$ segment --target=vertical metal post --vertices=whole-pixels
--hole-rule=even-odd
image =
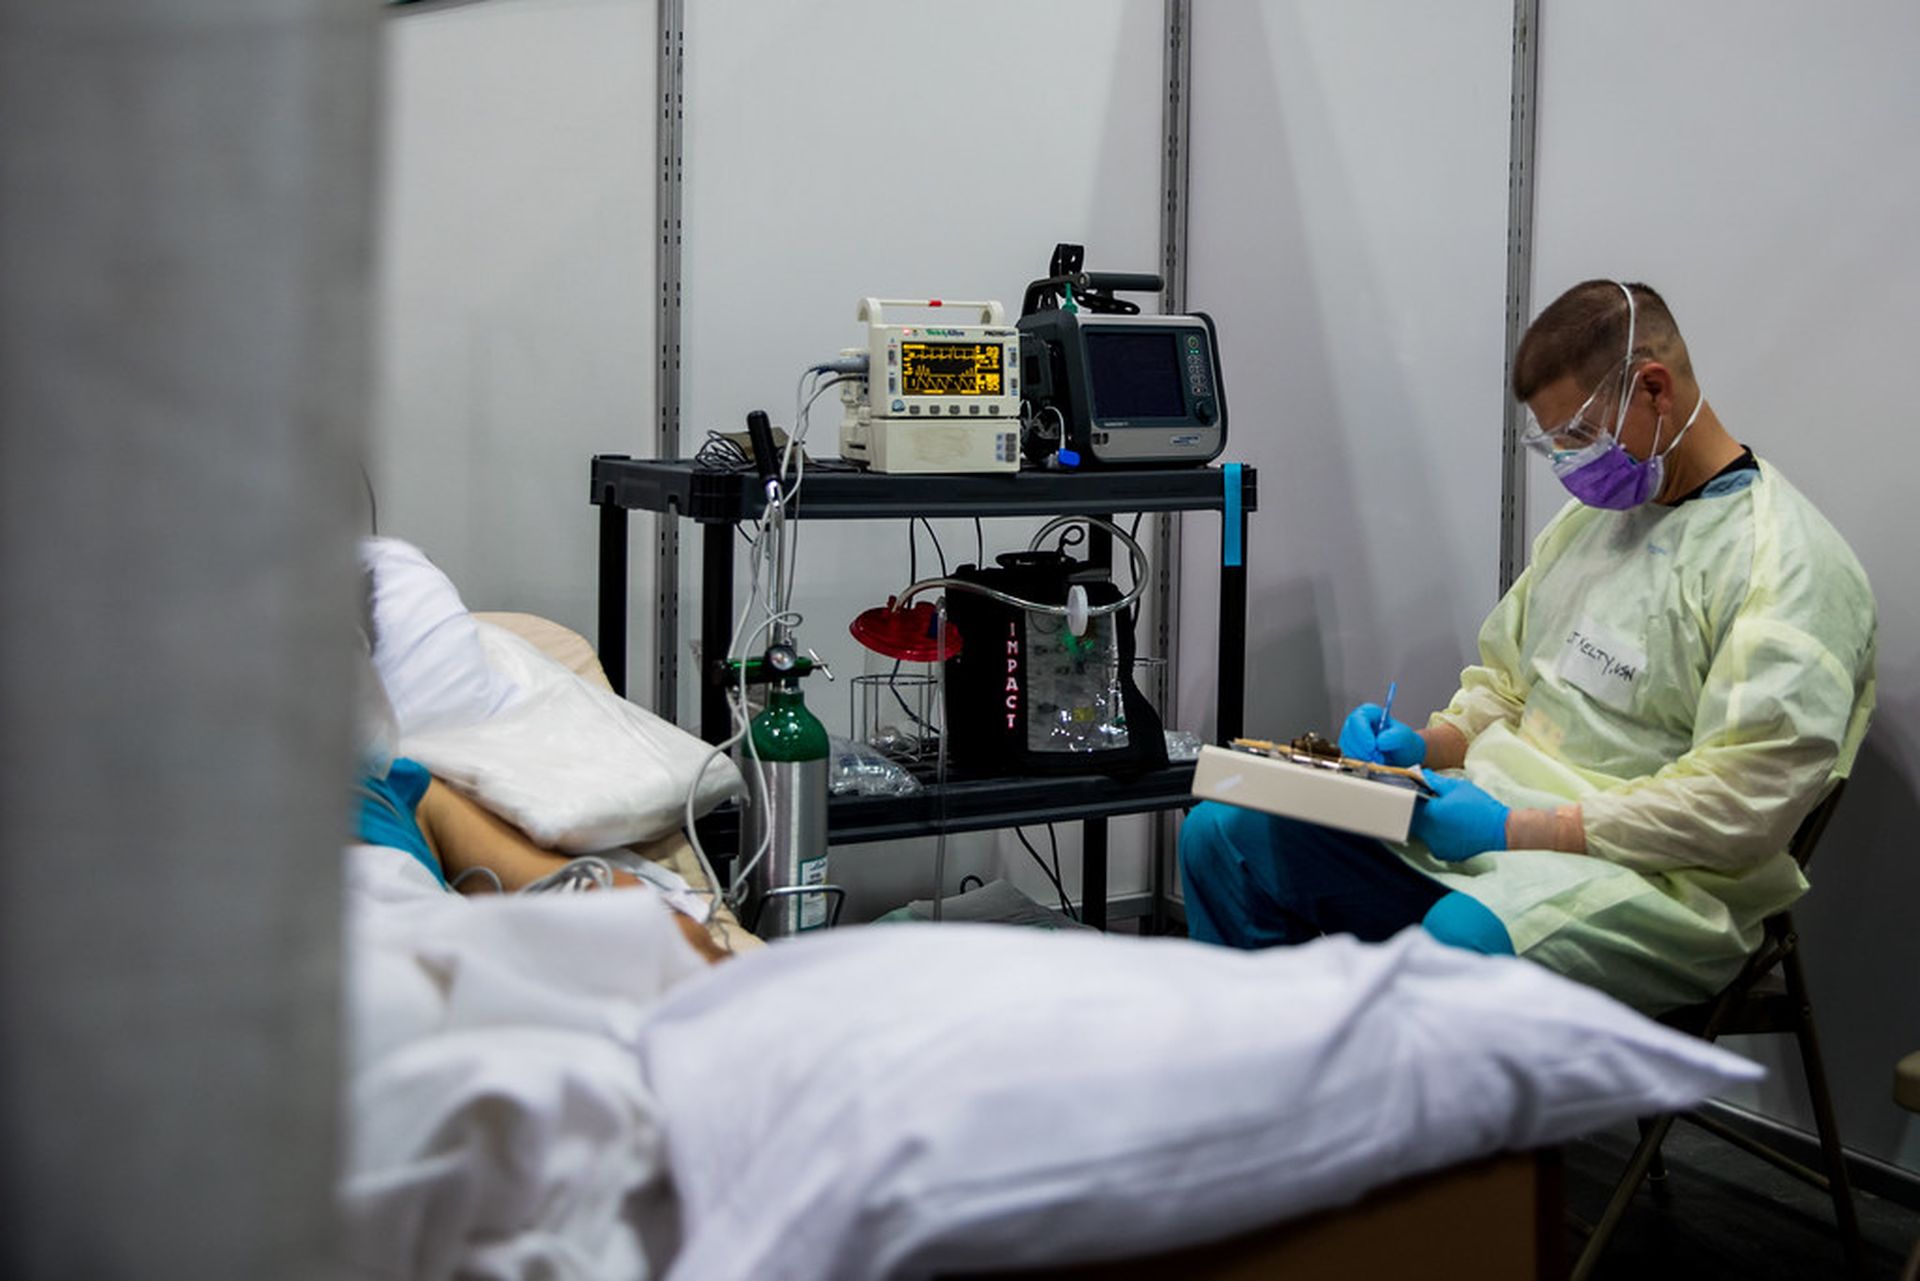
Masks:
[[[608,494],[599,508],[598,535],[598,645],[603,673],[614,692],[624,697],[627,691],[628,580],[628,513]]]
[[[1506,409],[1503,435],[1499,591],[1504,594],[1522,570],[1527,552],[1526,477],[1520,441],[1525,408],[1510,396],[1513,354],[1531,317],[1531,257],[1534,215],[1534,174],[1537,139],[1536,107],[1539,0],[1515,0],[1511,91],[1506,345],[1501,394]]]
[[[1108,867],[1108,820],[1103,817],[1083,820],[1082,863],[1082,893],[1081,922],[1092,929],[1104,931],[1107,927]]]
[[[1224,743],[1244,733],[1247,585],[1246,554],[1247,514],[1243,504],[1238,512],[1222,511],[1222,545],[1239,547],[1239,556],[1224,555],[1220,575],[1216,678],[1217,684],[1216,741]],[[1228,522],[1238,520],[1237,535]],[[1244,476],[1241,483],[1244,496]]]
[[[1190,81],[1189,0],[1166,0],[1166,44],[1163,114],[1162,195],[1160,226],[1160,271],[1164,284],[1160,308],[1166,314],[1179,314],[1186,309],[1186,255],[1189,172],[1188,160],[1190,117],[1187,87]],[[1153,593],[1155,654],[1166,659],[1168,675],[1161,716],[1172,719],[1176,683],[1171,679],[1177,650],[1178,580],[1173,571],[1179,560],[1182,519],[1177,512],[1156,517],[1154,562],[1158,569]]]
[[[711,743],[719,743],[731,734],[731,715],[725,686],[714,678],[715,664],[726,661],[733,623],[735,525],[722,521],[699,524],[702,539],[700,656],[696,673],[701,736]]]
[[[1165,31],[1160,271],[1164,284],[1161,307],[1164,314],[1180,314],[1186,309],[1186,258],[1188,221],[1191,53],[1189,0],[1165,0]],[[1165,660],[1159,711],[1165,726],[1177,726],[1179,582],[1177,573],[1181,552],[1182,517],[1177,512],[1156,516],[1153,539],[1153,653]],[[1169,867],[1176,820],[1170,811],[1154,815],[1150,835],[1151,901],[1149,933],[1164,932],[1166,920],[1164,906],[1169,896]]]
[[[658,285],[656,328],[658,355],[656,386],[657,420],[654,456],[671,459],[680,455],[682,311],[682,212],[684,129],[684,0],[658,0],[657,217],[656,274]],[[654,631],[655,665],[653,710],[668,720],[677,720],[680,548],[677,520],[666,514],[655,517]]]

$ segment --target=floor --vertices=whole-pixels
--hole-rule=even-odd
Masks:
[[[1670,1172],[1663,1192],[1643,1188],[1631,1206],[1594,1276],[1601,1281],[1653,1281],[1664,1277],[1739,1278],[1743,1281],[1814,1281],[1848,1277],[1828,1195],[1684,1123],[1675,1126],[1663,1148]],[[1564,1154],[1568,1210],[1589,1224],[1599,1217],[1638,1135],[1629,1125],[1568,1145]],[[1866,1250],[1866,1278],[1896,1278],[1920,1234],[1920,1211],[1856,1190],[1855,1201]],[[1585,1240],[1575,1236],[1569,1263]]]

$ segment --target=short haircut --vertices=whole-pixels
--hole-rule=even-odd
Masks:
[[[1545,387],[1569,375],[1583,387],[1595,387],[1608,374],[1618,369],[1626,354],[1628,304],[1619,282],[1601,279],[1585,281],[1566,291],[1534,319],[1514,354],[1511,388],[1516,399],[1526,401]],[[1627,284],[1635,299],[1634,356],[1637,360],[1656,359],[1668,365],[1678,376],[1693,377],[1686,347],[1666,301],[1650,286],[1636,282]]]

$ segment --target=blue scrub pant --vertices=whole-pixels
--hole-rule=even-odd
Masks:
[[[1186,816],[1179,837],[1179,856],[1190,938],[1245,949],[1301,943],[1324,934],[1349,933],[1369,942],[1381,941],[1418,922],[1442,942],[1484,953],[1512,955],[1514,949],[1503,925],[1489,909],[1465,894],[1451,892],[1406,864],[1378,840],[1234,806],[1204,801]]]

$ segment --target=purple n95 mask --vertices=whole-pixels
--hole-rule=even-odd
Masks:
[[[1633,456],[1619,442],[1617,435],[1605,436],[1581,448],[1550,453],[1550,461],[1555,474],[1570,494],[1587,506],[1612,510],[1628,510],[1646,503],[1659,493],[1664,476],[1664,462],[1697,419],[1705,401],[1702,393],[1685,424],[1664,449],[1659,449],[1644,461]],[[1656,422],[1654,439],[1657,446],[1663,418]]]
[[[1556,476],[1571,495],[1587,506],[1612,510],[1626,510],[1642,505],[1658,493],[1664,470],[1662,454],[1643,461],[1634,457],[1615,439],[1608,437],[1578,450],[1557,452],[1550,460]]]

